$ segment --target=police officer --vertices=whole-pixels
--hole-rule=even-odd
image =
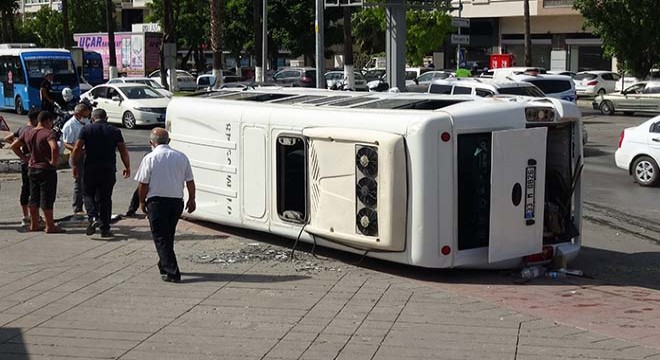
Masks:
[[[52,96],[52,85],[54,78],[53,71],[47,70],[45,74],[44,79],[41,84],[40,88],[41,110],[45,110],[53,113],[55,108],[55,102]]]

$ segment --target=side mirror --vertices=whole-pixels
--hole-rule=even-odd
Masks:
[[[121,98],[118,96],[113,96],[112,99],[113,101],[117,101],[117,102],[121,101]]]

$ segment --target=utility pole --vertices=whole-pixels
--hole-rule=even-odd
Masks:
[[[62,36],[63,34],[63,48],[70,49],[71,45],[70,38],[68,15],[68,0],[61,0],[62,21],[63,29]]]
[[[108,76],[109,80],[118,77],[117,66],[116,52],[114,30],[114,5],[113,0],[106,0],[106,17],[108,37],[109,63],[109,67]]]
[[[456,70],[460,69],[460,55],[461,43],[457,44],[456,59]],[[458,15],[459,20],[462,16],[462,13],[463,6],[462,4],[462,0],[459,0]],[[459,36],[461,35],[461,31],[462,27],[460,25],[457,30]]]
[[[526,67],[532,66],[531,49],[531,38],[530,21],[530,17],[529,0],[524,0],[524,62]]]
[[[262,26],[262,65],[263,67],[260,81],[265,82],[266,78],[266,73],[268,69],[268,53],[267,55],[268,47],[267,16],[267,0],[263,0],[263,4],[262,17],[263,21]]]
[[[315,23],[316,43],[316,57],[315,61],[316,67],[316,88],[326,88],[324,73],[325,63],[324,28],[324,9],[325,7],[324,0],[316,0],[316,19]]]
[[[261,42],[263,41],[262,37],[261,26],[261,0],[252,0],[253,12],[253,25],[254,43],[255,77],[255,81],[260,82],[263,80],[263,67],[262,58],[259,54],[259,49],[263,48],[262,47]]]
[[[343,8],[343,15],[344,27],[343,31],[344,39],[344,78],[348,89],[355,90],[354,62],[353,55],[352,25],[351,16],[352,11],[351,7],[347,6]]]

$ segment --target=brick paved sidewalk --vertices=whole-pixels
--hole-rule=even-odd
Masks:
[[[331,258],[316,258],[300,250],[294,262],[283,259],[284,249],[276,238],[265,237],[266,242],[257,242],[252,239],[265,236],[247,232],[248,237],[203,231],[197,226],[183,223],[178,236],[177,251],[183,274],[182,284],[163,283],[155,266],[157,258],[144,220],[124,220],[114,230],[119,240],[109,241],[84,236],[84,227],[68,227],[69,233],[61,235],[20,233],[5,224],[0,233],[0,359],[293,359],[660,359],[660,348],[645,347],[580,328],[557,324],[550,318],[521,311],[508,303],[480,300],[489,291],[481,290],[472,296],[465,295],[474,287],[433,283],[356,266]]]

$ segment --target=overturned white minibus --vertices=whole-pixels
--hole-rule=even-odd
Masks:
[[[254,229],[395,262],[431,268],[469,267],[474,268],[502,268],[557,259],[568,261],[575,257],[580,249],[581,213],[582,123],[577,105],[559,100],[503,97],[479,98],[422,94],[364,94],[284,88],[226,92],[211,92],[173,99],[167,110],[167,126],[171,133],[172,145],[189,156],[198,188],[197,209],[190,217],[238,227]]]

